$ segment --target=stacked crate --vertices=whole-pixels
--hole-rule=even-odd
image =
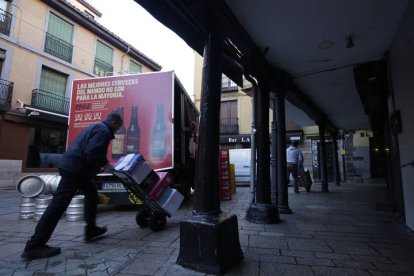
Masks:
[[[227,149],[220,149],[219,160],[219,170],[220,192],[220,199],[223,200],[231,200],[232,198],[231,193],[232,195],[231,188],[231,182],[229,154],[229,150]]]
[[[131,177],[148,195],[151,199],[159,204],[169,215],[173,215],[179,208],[184,198],[176,189],[170,188],[170,186],[173,182],[172,176],[167,172],[155,172],[140,154],[128,154],[128,155],[121,157],[114,166],[115,170],[121,170],[127,172]]]

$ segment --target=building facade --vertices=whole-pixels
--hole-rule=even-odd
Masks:
[[[57,156],[65,151],[66,145],[67,125],[70,103],[72,80],[77,79],[146,72],[159,71],[161,66],[99,24],[100,12],[84,0],[0,0],[0,162],[2,166],[0,185],[9,185],[14,181],[11,172],[32,173],[56,172],[56,164]]]

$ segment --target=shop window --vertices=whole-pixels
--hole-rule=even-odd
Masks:
[[[62,155],[65,151],[66,139],[66,131],[54,130],[43,128],[31,128],[30,131],[28,151],[26,163],[26,168],[55,168],[60,160]]]

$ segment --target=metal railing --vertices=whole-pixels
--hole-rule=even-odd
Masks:
[[[12,20],[12,14],[2,9],[0,9],[0,32],[6,35],[10,35],[11,24]]]
[[[227,77],[224,75],[222,75],[221,87],[221,91],[224,92],[231,92],[239,90],[237,84],[232,81]]]
[[[220,133],[223,134],[239,134],[239,130],[238,119],[237,117],[231,117],[227,118],[220,118]]]
[[[0,79],[0,109],[3,110],[10,110],[13,91],[13,87],[14,83],[6,80]]]
[[[67,62],[71,63],[72,59],[73,49],[73,45],[63,40],[56,37],[49,33],[46,33],[46,38],[45,47],[44,51]]]
[[[67,115],[69,114],[69,109],[70,99],[66,97],[62,96],[46,91],[38,89],[34,89],[32,95],[32,100],[31,104],[32,106],[43,110],[62,114]]]
[[[113,72],[113,66],[103,61],[96,57],[95,56],[94,72],[96,75],[104,77],[106,74],[107,73]]]

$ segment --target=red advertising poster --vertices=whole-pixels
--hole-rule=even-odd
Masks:
[[[140,153],[153,169],[167,169],[173,167],[173,104],[174,72],[156,72],[142,74],[73,80],[69,125],[68,144],[69,146],[81,130],[94,123],[104,121],[107,115],[112,112],[119,112],[124,120],[124,124],[119,131],[115,134],[115,138],[111,143],[108,150],[108,160],[113,164],[123,155],[131,153]]]

